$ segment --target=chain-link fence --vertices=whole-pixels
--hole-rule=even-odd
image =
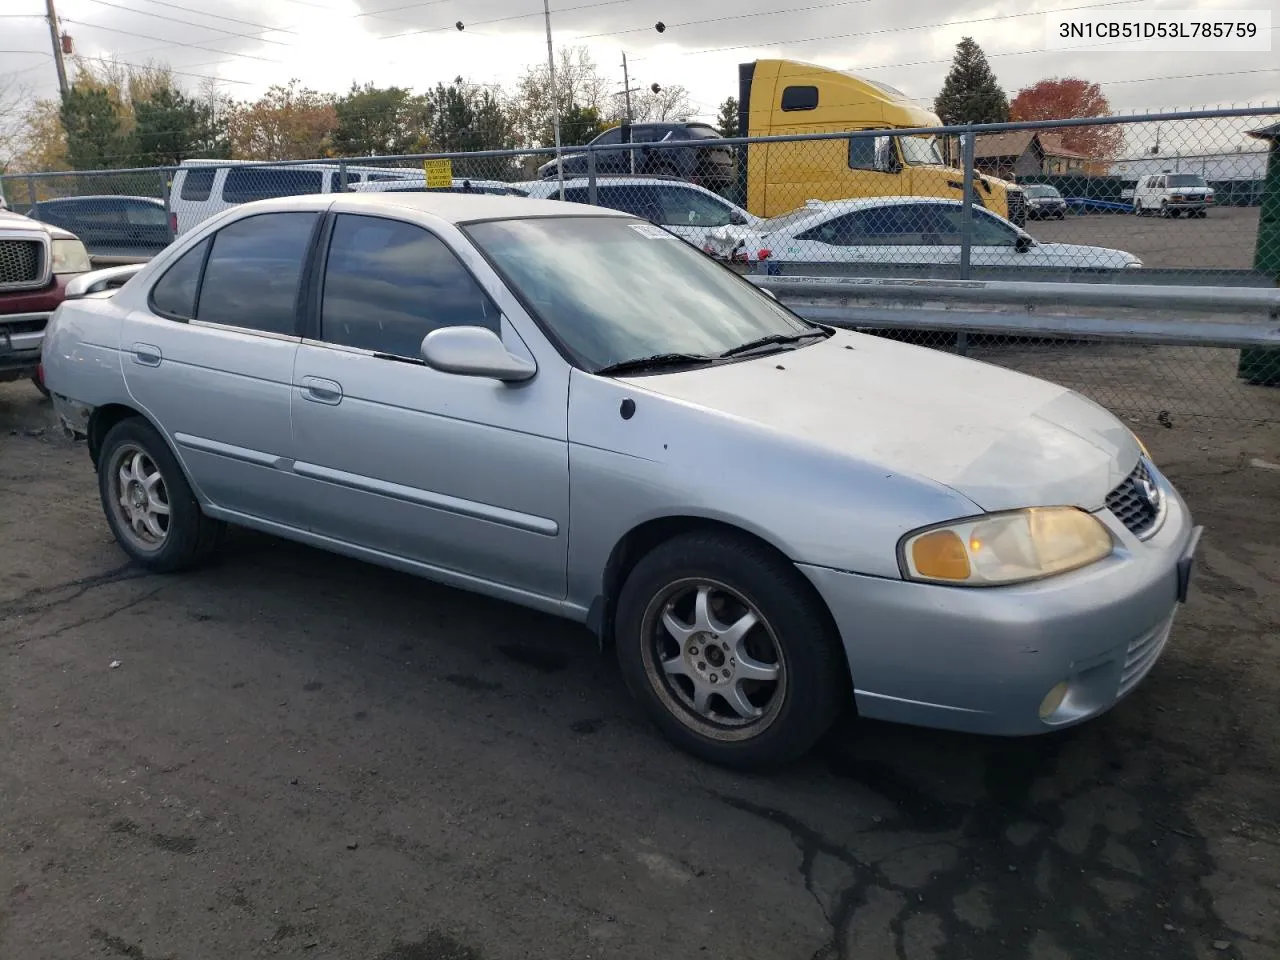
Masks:
[[[835,276],[1274,286],[1280,271],[1280,178],[1280,164],[1264,131],[1280,127],[1280,108],[1262,108],[971,127],[790,133],[767,138],[713,139],[697,124],[637,124],[608,131],[588,146],[538,150],[277,162],[189,161],[176,167],[80,172],[39,172],[0,177],[10,207],[79,234],[98,262],[146,259],[217,212],[248,201],[299,194],[442,191],[505,194],[607,206],[646,219],[745,272],[781,276]],[[915,338],[1056,380],[1121,411],[1273,420],[1278,360],[1274,350],[1249,346],[1159,346],[1036,336],[1037,319],[1027,316],[1025,337],[951,331]]]

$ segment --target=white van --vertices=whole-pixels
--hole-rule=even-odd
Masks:
[[[1142,177],[1137,182],[1134,193],[1134,211],[1140,215],[1156,213],[1163,217],[1178,217],[1184,210],[1191,216],[1203,218],[1214,201],[1214,191],[1198,173],[1166,173]]]
[[[186,160],[175,173],[170,188],[170,203],[176,235],[181,235],[211,216],[229,207],[254,200],[309,194],[340,192],[340,165],[330,162],[277,165],[252,161]],[[346,184],[405,179],[422,179],[422,168],[377,167],[346,165]]]

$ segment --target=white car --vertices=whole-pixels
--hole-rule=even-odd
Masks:
[[[1167,173],[1140,178],[1135,186],[1134,197],[1134,211],[1140,215],[1157,214],[1163,217],[1178,217],[1184,210],[1191,216],[1202,218],[1207,215],[1207,210],[1215,201],[1214,191],[1201,175],[1192,173]]]
[[[704,187],[674,178],[633,176],[598,176],[597,181],[597,205],[632,214],[655,224],[701,248],[712,231],[725,226],[754,227],[763,221]],[[512,184],[514,188],[532,199],[559,199],[560,181],[552,179]],[[573,178],[564,180],[564,199],[568,202],[589,204],[589,182],[587,178]]]
[[[825,202],[813,200],[797,210],[758,223],[753,230],[729,226],[712,232],[702,248],[720,259],[750,260],[765,259],[781,263],[958,264],[960,259],[961,224],[964,214],[962,201],[919,197],[879,197]],[[1101,269],[1141,268],[1141,260],[1126,251],[1084,245],[1041,242],[1003,218],[981,208],[973,208],[971,263],[975,266],[1058,267]]]
[[[503,181],[461,177],[454,178],[450,186],[428,186],[424,177],[413,179],[386,180],[351,183],[347,188],[347,192],[362,193],[408,192],[413,193],[471,193],[512,196],[526,196],[524,187],[517,187]]]

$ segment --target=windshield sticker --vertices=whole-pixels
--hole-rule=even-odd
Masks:
[[[628,224],[632,229],[649,239],[659,240],[670,239],[676,239],[675,235],[668,232],[660,227],[650,224],[645,223],[643,224]]]

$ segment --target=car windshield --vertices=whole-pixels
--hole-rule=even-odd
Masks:
[[[936,139],[931,136],[908,136],[899,138],[904,162],[910,165],[940,165],[944,163],[938,148]]]
[[[672,354],[712,357],[762,337],[792,335],[814,329],[728,270],[682,240],[649,223],[622,217],[556,217],[481,222],[463,229],[555,337],[590,371],[648,357]]]
[[[1028,197],[1044,198],[1060,198],[1061,195],[1056,188],[1048,185],[1028,185],[1023,188],[1025,193]]]
[[[1167,185],[1170,187],[1202,187],[1206,186],[1206,182],[1201,176],[1193,174],[1173,174],[1167,176]]]

